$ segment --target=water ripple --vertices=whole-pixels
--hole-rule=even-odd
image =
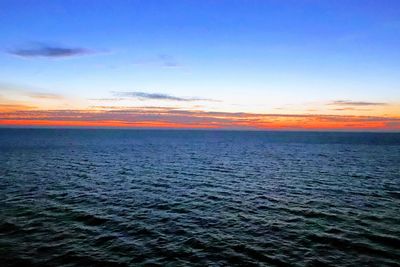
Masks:
[[[1,266],[254,266],[400,266],[400,143],[399,135],[389,134],[382,139],[379,134],[332,134],[328,137],[315,133],[192,132],[156,131],[66,130],[61,134],[55,130],[4,130],[0,131],[0,258]]]

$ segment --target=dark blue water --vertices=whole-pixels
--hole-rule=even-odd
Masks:
[[[400,134],[366,133],[322,133],[124,130],[0,129],[0,266],[166,266],[235,266],[327,266],[400,266]]]

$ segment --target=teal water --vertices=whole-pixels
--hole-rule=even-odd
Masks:
[[[400,266],[400,138],[400,133],[329,133],[128,130],[31,129],[0,129],[0,266],[232,266]]]

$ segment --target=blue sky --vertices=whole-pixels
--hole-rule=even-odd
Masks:
[[[167,94],[182,97],[192,97],[214,99],[220,102],[203,103],[205,110],[241,111],[265,113],[279,109],[285,112],[299,113],[314,109],[321,113],[327,111],[324,105],[333,101],[341,100],[396,103],[400,102],[400,2],[395,0],[336,0],[289,0],[173,1],[14,1],[1,0],[0,5],[0,39],[2,52],[0,56],[0,83],[74,97],[82,99],[107,98],[113,97],[113,92],[138,92]],[[44,55],[39,56],[21,55],[21,51],[44,50],[48,48],[74,49],[83,52],[60,56]]]

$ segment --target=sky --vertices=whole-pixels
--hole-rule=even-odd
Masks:
[[[288,130],[400,131],[400,2],[396,0],[162,0],[155,1],[91,0],[0,0],[0,126],[115,127]]]

